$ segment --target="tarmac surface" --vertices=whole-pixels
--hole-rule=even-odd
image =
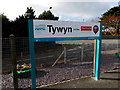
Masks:
[[[85,77],[75,80],[73,80],[69,81],[56,84],[45,87],[42,88],[52,89],[50,88],[55,89],[63,89],[67,88],[65,89],[74,88],[118,88],[116,89],[120,90],[120,84],[119,86],[120,80],[120,68],[118,69],[117,69],[106,72],[100,74],[100,79],[98,80],[94,80],[94,78],[90,77]]]

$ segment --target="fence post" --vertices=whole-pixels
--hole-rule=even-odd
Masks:
[[[82,43],[81,52],[81,61],[83,61],[83,59],[84,51],[83,53],[84,47],[84,43]]]
[[[23,52],[21,50],[21,61],[23,64]]]
[[[64,64],[68,63],[66,61],[66,47],[64,45]]]
[[[16,51],[16,46],[15,37],[12,33],[9,37],[10,41],[10,46],[11,54],[11,58],[13,66],[13,80],[14,90],[17,90],[18,88],[18,81],[17,68],[16,69],[17,64]]]
[[[2,81],[2,73],[1,75],[2,71],[2,18],[0,16],[0,81]],[[0,85],[0,89],[2,90],[2,85]]]

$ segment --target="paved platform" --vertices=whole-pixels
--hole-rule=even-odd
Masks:
[[[118,88],[120,90],[120,84],[119,86],[120,80],[120,69],[115,69],[117,70],[112,70],[108,72],[103,73],[99,74],[102,76],[100,76],[100,80],[97,80],[97,81],[90,77],[81,78],[76,80],[72,80],[67,82],[57,84],[48,86],[46,87],[42,87],[45,88],[50,88],[48,89],[52,88],[55,89],[55,88],[59,89],[68,88],[66,89],[71,88]]]

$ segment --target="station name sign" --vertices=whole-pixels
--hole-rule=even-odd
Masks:
[[[34,34],[34,38],[51,38],[55,37],[53,38],[58,37],[100,37],[100,23],[85,22],[81,22],[65,21],[60,21],[44,20],[33,20],[33,26]]]

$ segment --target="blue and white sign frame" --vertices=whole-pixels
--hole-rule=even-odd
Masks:
[[[35,42],[52,41],[57,41],[74,40],[96,40],[96,49],[95,54],[96,52],[95,59],[95,71],[94,78],[98,80],[100,76],[100,63],[101,47],[102,31],[102,23],[83,22],[79,22],[65,21],[58,21],[46,20],[30,19],[32,20],[28,20],[29,34],[29,38],[30,54],[31,69],[32,83],[32,88],[35,89],[36,87],[36,74],[35,70],[36,66],[35,60],[34,43]]]

